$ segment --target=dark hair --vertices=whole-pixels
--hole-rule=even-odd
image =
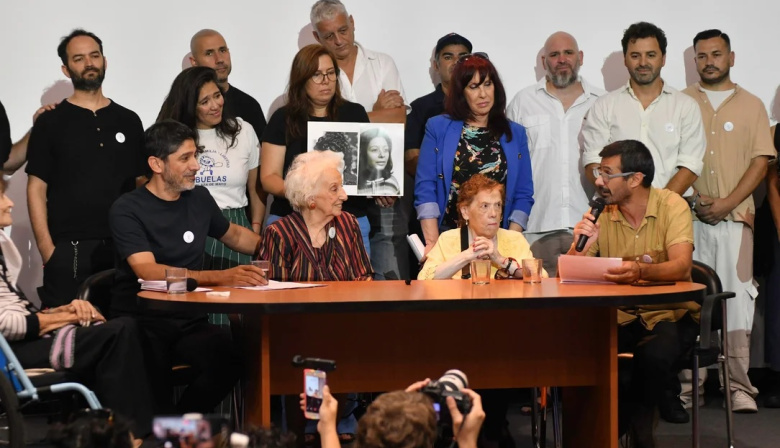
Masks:
[[[494,88],[494,103],[488,115],[488,128],[494,138],[498,140],[505,134],[507,141],[512,141],[512,134],[509,122],[505,115],[506,103],[506,94],[499,75],[493,64],[487,58],[471,55],[462,58],[455,66],[452,77],[450,90],[445,100],[445,111],[452,119],[464,121],[474,117],[465,97],[464,91],[468,86],[475,73],[479,73],[481,85],[488,77],[493,84]]]
[[[457,208],[459,217],[460,225],[465,225],[465,220],[460,212],[461,207],[470,205],[476,195],[483,191],[491,191],[497,188],[503,201],[505,200],[505,189],[504,185],[480,173],[474,175],[461,185],[458,194]]]
[[[57,52],[63,64],[67,67],[68,65],[68,57],[66,49],[68,44],[73,38],[81,36],[86,36],[91,38],[96,41],[99,46],[100,53],[103,55],[103,49],[102,40],[93,33],[86,31],[83,29],[75,29],[68,35],[63,37],[60,42],[57,48]]]
[[[218,81],[216,71],[210,67],[197,66],[185,69],[174,79],[169,93],[163,103],[157,118],[157,122],[167,119],[175,120],[188,126],[194,130],[197,130],[197,110],[201,88],[210,81],[214,83],[223,96],[224,92]],[[230,137],[228,148],[234,146],[241,127],[232,112],[231,108],[223,107],[222,120],[215,126],[216,134],[227,142]],[[195,139],[196,145],[199,140]]]
[[[56,447],[67,448],[133,448],[131,428],[126,420],[107,409],[80,411],[85,414],[78,416],[68,424],[57,423],[49,430],[46,439]]]
[[[436,416],[431,400],[424,394],[417,392],[394,391],[380,395],[367,409],[365,414],[358,422],[358,427],[356,437],[356,447],[361,448],[426,448],[433,447],[437,436],[437,427]]]
[[[265,428],[251,427],[247,435],[250,438],[248,447],[255,448],[296,448],[296,435],[292,432],[283,432],[277,427],[273,426],[270,428]]]
[[[352,170],[352,165],[355,161],[357,142],[357,133],[351,132],[343,132],[327,131],[313,144],[313,149],[320,150],[328,150],[344,154],[344,162],[345,166],[343,174],[343,181],[344,185],[357,185],[357,179],[356,175]]]
[[[328,55],[332,61],[337,77],[340,72],[335,56],[323,46],[318,44],[311,44],[300,49],[294,58],[291,68],[287,95],[286,112],[286,133],[289,139],[294,139],[302,137],[311,111],[311,102],[306,92],[306,84],[319,69],[319,60],[321,56]],[[338,79],[334,82],[335,86],[335,93],[327,109],[327,121],[337,121],[337,109],[343,102]]]
[[[392,153],[392,141],[389,135],[381,128],[372,128],[361,133],[360,138],[360,148],[359,157],[360,169],[358,175],[358,189],[366,188],[366,184],[369,180],[373,180],[374,169],[368,166],[367,162],[368,158],[367,154],[369,145],[372,140],[376,138],[383,138],[387,143]],[[393,173],[393,162],[392,157],[388,157],[388,161],[385,167],[379,175],[378,179],[389,179]]]
[[[693,38],[693,44],[694,50],[699,40],[706,40],[718,37],[720,37],[724,40],[730,52],[731,48],[731,44],[729,36],[721,31],[717,29],[711,29],[700,32]]]
[[[193,129],[179,122],[169,119],[156,122],[144,132],[144,146],[147,156],[152,156],[163,160],[167,160],[168,156],[174,153],[188,140],[193,140],[197,145],[197,132]],[[150,173],[151,169],[147,171]]]
[[[631,25],[625,31],[621,42],[624,56],[627,54],[628,44],[637,40],[637,39],[650,38],[652,37],[656,39],[661,50],[662,55],[666,55],[667,41],[664,31],[653,24],[646,22],[639,22]]]
[[[651,154],[648,148],[642,142],[635,140],[620,140],[612,143],[603,148],[599,155],[603,158],[607,157],[620,156],[621,164],[621,170],[623,173],[632,172],[644,173],[642,184],[646,189],[650,187],[654,178],[654,162]]]

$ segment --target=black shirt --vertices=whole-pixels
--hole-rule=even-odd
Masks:
[[[411,104],[412,109],[406,120],[404,150],[416,149],[420,148],[425,135],[425,127],[429,118],[440,115],[444,112],[444,104],[445,96],[441,84],[437,84],[434,92],[414,100]]]
[[[234,116],[239,117],[251,124],[259,140],[262,136],[266,125],[266,120],[260,104],[254,98],[232,85],[231,85],[224,95],[225,101],[224,106],[230,110]]]
[[[285,175],[293,160],[296,156],[307,151],[307,127],[303,126],[303,136],[296,139],[289,139],[286,133],[286,106],[279,109],[273,114],[263,135],[263,142],[286,147],[283,169]],[[345,101],[337,111],[337,122],[355,122],[368,123],[369,119],[365,109],[359,104]],[[368,197],[360,196],[351,196],[343,205],[343,210],[359,217],[365,216],[369,201]],[[293,212],[289,202],[286,198],[274,195],[274,199],[269,213],[280,216],[285,216]],[[308,121],[330,121],[326,118],[310,116]]]
[[[168,201],[158,198],[144,186],[120,197],[110,209],[110,224],[117,255],[117,272],[112,292],[111,314],[162,314],[139,310],[136,296],[140,289],[137,277],[127,261],[128,256],[142,252],[153,252],[156,263],[198,271],[202,268],[207,236],[218,239],[224,236],[230,225],[207,189],[198,185],[192,190],[183,192],[177,201]]]
[[[135,178],[145,173],[147,163],[143,143],[143,128],[140,118],[133,112],[113,102],[95,112],[75,105],[65,100],[54,109],[41,115],[33,126],[28,146],[28,161],[26,172],[43,180],[47,185],[48,228],[53,241],[109,238],[108,210],[121,194],[135,189]]]
[[[0,102],[0,167],[8,160],[12,146],[11,134],[10,131],[10,124],[2,102]]]

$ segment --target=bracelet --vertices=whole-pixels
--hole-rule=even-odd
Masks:
[[[642,272],[640,263],[638,262],[640,261],[635,260],[635,262],[638,268],[639,272],[639,276],[637,280],[637,281],[641,280],[642,276]]]
[[[511,266],[513,262],[514,262],[516,266],[514,270],[511,272],[510,276],[514,277],[514,275],[517,271],[519,268],[519,264],[516,259],[515,259],[511,257],[507,257],[508,261],[506,268],[506,269],[509,274],[509,269]]]
[[[698,200],[701,197],[700,192],[697,191],[695,195],[694,195],[690,205],[691,210],[694,210]]]

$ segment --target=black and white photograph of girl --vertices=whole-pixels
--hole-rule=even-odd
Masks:
[[[361,195],[380,196],[401,196],[403,189],[403,125],[387,124],[378,126],[370,125],[361,125],[360,148],[358,162],[357,192]]]
[[[307,128],[308,136],[307,151],[320,150],[329,150],[344,154],[344,169],[342,173],[342,183],[347,195],[357,195],[358,150],[360,127],[360,123],[344,122],[325,122],[309,121]]]

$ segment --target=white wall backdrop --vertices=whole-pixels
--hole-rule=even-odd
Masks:
[[[592,83],[612,90],[627,81],[620,44],[623,30],[631,23],[642,20],[652,22],[664,29],[668,39],[667,62],[661,76],[671,85],[680,89],[696,80],[691,43],[696,32],[717,27],[730,34],[737,61],[731,78],[760,97],[774,118],[780,118],[780,2],[765,0],[661,0],[638,2],[608,0],[537,2],[501,0],[393,0],[384,2],[369,0],[346,0],[346,6],[355,19],[357,40],[368,48],[390,54],[398,65],[409,102],[433,90],[430,59],[436,40],[447,32],[458,32],[473,41],[475,51],[486,51],[498,68],[510,99],[517,91],[544,76],[538,55],[547,36],[558,29],[573,33],[585,54],[581,74]],[[199,0],[69,1],[44,0],[2,1],[0,5],[0,40],[5,48],[0,71],[0,99],[8,112],[14,139],[21,138],[30,127],[32,114],[40,105],[61,100],[72,92],[71,83],[62,75],[56,49],[59,39],[78,26],[100,35],[108,62],[104,94],[139,114],[145,126],[152,124],[174,77],[187,61],[190,35],[203,28],[214,28],[223,34],[231,50],[233,69],[230,82],[257,98],[266,112],[285,90],[291,61],[298,48],[313,41],[308,18],[312,0],[224,0],[220,2]],[[31,296],[40,282],[40,261],[27,217],[24,172],[20,172],[11,180],[10,193],[16,204],[13,238],[33,269],[20,284]]]

